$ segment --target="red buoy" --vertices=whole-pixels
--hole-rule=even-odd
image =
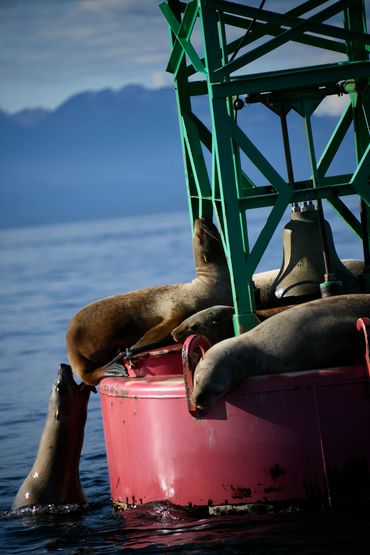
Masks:
[[[181,357],[185,358],[190,354],[182,353],[179,345],[140,354],[125,363],[130,375],[126,378],[106,378],[99,384],[112,499],[116,505],[124,508],[147,502],[167,500],[182,506],[247,505],[251,503],[298,502],[307,500],[330,503],[332,499],[352,494],[359,486],[363,494],[369,487],[370,437],[370,404],[367,364],[338,368],[292,373],[248,378],[216,403],[209,411],[201,415],[190,405],[182,372]]]

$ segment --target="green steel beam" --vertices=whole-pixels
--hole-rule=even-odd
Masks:
[[[349,79],[354,79],[367,78],[370,73],[370,61],[365,61],[343,62],[283,70],[264,73],[260,73],[231,78],[230,82],[226,83],[213,83],[214,95],[221,98],[249,93],[271,91],[284,91],[284,89],[297,90],[306,88],[312,86],[321,86]]]
[[[321,38],[316,36],[303,34],[304,35],[299,35],[292,39],[295,42],[341,53],[346,53],[346,46],[342,43],[335,40]],[[283,28],[279,26],[265,23],[256,23],[251,34],[251,38],[245,40],[245,46],[265,35],[276,36],[283,32]],[[248,29],[250,21],[244,18],[225,14],[224,19],[225,23],[241,29]],[[228,53],[233,53],[239,44],[241,39],[239,38],[229,43],[227,49]]]
[[[191,221],[197,217],[217,217],[229,267],[235,311],[234,321],[236,334],[256,324],[252,276],[289,204],[312,200],[320,206],[323,199],[327,200],[364,244],[364,250],[369,250],[370,220],[370,154],[369,137],[370,103],[368,89],[370,70],[370,37],[367,33],[362,0],[334,0],[321,9],[322,0],[308,0],[283,14],[226,1],[214,0],[192,0],[186,3],[178,0],[168,0],[160,6],[169,24],[172,48],[168,69],[174,76]],[[237,119],[233,104],[235,97],[244,94],[249,103],[261,102],[279,116],[280,109],[293,109],[305,119],[312,177],[301,181],[285,180],[249,138]],[[347,61],[339,60],[335,63],[260,73],[248,72],[248,64],[290,41],[347,55]],[[339,93],[349,94],[351,100],[317,162],[311,120],[311,114],[324,97]],[[357,164],[351,174],[330,176],[331,165],[353,121]],[[249,212],[262,207],[271,207],[270,213],[252,248],[249,244],[248,227]],[[192,98],[199,95],[207,95],[211,119],[207,126],[193,111]],[[361,201],[361,222],[340,198],[357,193]],[[251,19],[255,21],[248,35],[226,43],[226,27],[249,29]],[[269,185],[254,184],[248,173],[251,164],[257,168]],[[192,43],[197,16],[203,43],[195,49]],[[343,27],[327,23],[330,18],[342,11],[344,19]],[[204,155],[205,149],[211,154],[211,168],[207,167]],[[246,75],[229,76],[233,72],[246,66]],[[202,80],[190,79],[197,72],[202,74]],[[258,42],[256,48],[250,45],[266,36],[265,43]],[[241,155],[246,157],[247,165],[241,168]],[[247,52],[239,53],[239,46],[250,48]],[[317,11],[309,17],[302,17],[313,10]]]
[[[370,292],[370,208],[368,200],[368,189],[366,186],[366,176],[369,172],[369,157],[368,152],[369,148],[370,136],[369,118],[370,112],[370,101],[368,91],[357,91],[355,86],[355,91],[350,95],[352,104],[355,139],[356,157],[358,166],[352,180],[356,181],[355,186],[361,196],[361,217],[363,248],[365,265],[365,269],[363,278],[367,291]],[[347,8],[344,12],[344,26],[348,29],[366,33],[366,21],[364,3],[360,0],[352,0],[351,9]],[[369,57],[369,46],[355,41],[348,37],[346,41],[348,58],[352,62],[355,60],[367,60]],[[370,72],[367,78],[367,86],[370,86]]]
[[[298,37],[303,36],[306,31],[312,31],[321,34],[327,33],[330,36],[341,38],[341,33],[338,34],[338,29],[317,22],[318,17],[317,15],[312,18],[305,19],[293,18],[285,15],[287,21],[292,21],[290,29],[283,31],[275,37],[231,62],[228,63],[223,67],[216,71],[216,75],[220,78],[237,70],[243,67],[249,63],[285,44],[291,40],[296,41]],[[348,2],[341,1],[320,12],[320,15],[323,20],[327,19],[338,13]],[[257,10],[259,14],[262,12]]]
[[[303,25],[306,31],[339,39],[344,41],[351,40],[357,43],[368,45],[370,44],[370,35],[363,31],[355,32],[339,28],[336,26],[320,23],[314,20],[300,18],[273,12],[268,10],[260,10],[257,8],[242,5],[225,0],[200,0],[204,5],[215,10],[219,10],[224,12],[251,18],[256,18],[257,20],[288,27],[294,27],[298,25]],[[347,0],[336,3],[344,7],[349,7],[353,0]]]
[[[343,113],[337,125],[328,142],[326,147],[319,160],[317,168],[319,176],[322,177],[325,175],[335,156],[351,124],[353,119],[352,108],[351,104],[349,103]]]
[[[362,239],[362,228],[361,223],[341,200],[340,198],[336,197],[329,197],[328,200],[332,206],[348,225],[351,229],[358,237],[360,239]]]
[[[368,182],[368,177],[370,169],[370,145],[369,143],[355,171],[351,180],[351,184],[355,187],[355,189],[363,200],[370,206],[370,190]]]
[[[285,212],[287,207],[291,201],[291,195],[286,193],[282,194],[279,194],[276,203],[274,204],[265,224],[262,229],[253,247],[248,256],[246,268],[247,275],[252,276],[266,249]]]
[[[346,53],[346,46],[339,42],[321,38],[310,35],[304,35],[301,37],[297,37],[295,41],[304,44],[315,46],[342,53]],[[249,37],[245,39],[245,44],[249,44],[254,41],[265,35],[276,35],[283,31],[282,26],[275,24],[260,23],[256,22]],[[322,5],[322,0],[308,0],[308,1],[286,12],[285,15],[293,17],[298,17]],[[245,18],[224,14],[224,22],[228,24],[245,29],[249,27],[250,20]],[[233,53],[240,42],[240,37],[230,43],[227,48],[228,53]],[[193,66],[188,66],[188,76],[192,75],[195,71]],[[316,15],[311,18],[316,21]]]
[[[189,215],[191,223],[202,213],[202,207],[199,197],[193,198],[196,191],[196,186],[194,177],[192,171],[191,162],[189,158],[185,139],[183,125],[183,114],[188,114],[192,112],[191,105],[191,96],[190,94],[188,80],[185,74],[186,70],[186,62],[184,56],[180,63],[179,71],[175,81],[176,98],[177,108],[179,118],[180,138],[184,164],[185,178],[188,202]],[[173,22],[178,31],[180,27],[181,15],[181,3],[177,0],[168,0],[167,3],[163,3],[160,7],[163,13],[167,10],[177,22]],[[169,23],[169,39],[173,49],[175,47],[177,37]],[[209,213],[209,218],[213,215]]]
[[[343,183],[345,184],[325,185],[315,188],[309,187],[292,191],[289,203],[293,203],[323,199],[327,198],[329,200],[338,196],[347,196],[356,194],[356,189],[353,183]],[[266,187],[258,186],[244,194],[240,199],[240,208],[245,209],[260,208],[269,206],[275,203],[279,195],[277,191],[272,191],[270,187]],[[285,192],[281,194],[289,194]]]
[[[214,98],[211,83],[213,72],[222,62],[222,52],[219,33],[217,12],[200,5],[200,21],[203,32],[204,50],[209,82],[209,88],[208,92],[212,121],[213,133],[212,148],[217,176],[213,182],[213,186],[217,183],[221,198],[221,207],[215,206],[217,215],[219,219],[228,260],[236,318],[235,323],[237,333],[249,328],[256,324],[257,320],[254,313],[254,293],[250,279],[246,284],[246,266],[249,253],[245,250],[248,244],[244,236],[245,228],[239,207],[237,173],[235,169],[235,150],[229,129],[230,120],[228,99]]]
[[[186,7],[182,21],[179,27],[178,26],[177,36],[181,38],[188,43],[190,37],[198,15],[198,8],[196,0],[192,0]],[[178,71],[185,53],[183,47],[178,38],[174,44],[171,56],[167,66],[167,71],[175,74],[176,75]],[[166,4],[163,8],[166,14]]]
[[[200,72],[205,73],[205,69],[196,51],[189,40],[185,37],[181,37],[181,26],[172,10],[167,3],[160,4],[160,8],[177,40],[178,41],[174,44],[174,48],[177,48],[177,44],[181,45],[184,51],[188,56],[193,65],[196,70]],[[178,62],[181,63],[181,60]]]
[[[188,153],[196,183],[197,190],[201,198],[211,194],[211,187],[208,174],[201,147],[201,144],[197,128],[191,118],[184,114],[183,119],[183,125],[185,136],[185,140],[188,151]]]

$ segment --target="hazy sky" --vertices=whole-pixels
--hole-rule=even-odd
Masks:
[[[130,83],[140,83],[152,89],[173,82],[165,70],[169,55],[168,33],[165,21],[158,7],[160,0],[0,0],[0,107],[10,112],[14,112],[23,108],[40,106],[54,108],[75,93],[87,90],[98,90],[108,87],[116,89]],[[253,67],[254,71],[337,61],[338,56],[316,48],[309,54],[300,45],[279,50],[267,60],[268,68],[259,62]],[[301,2],[296,0],[266,0],[265,8],[286,11]],[[338,99],[332,98],[324,110],[335,111]],[[260,0],[243,1],[256,7],[260,4]]]

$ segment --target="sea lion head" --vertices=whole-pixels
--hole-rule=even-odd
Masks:
[[[53,385],[49,403],[49,410],[54,411],[56,420],[68,420],[72,415],[75,419],[78,414],[84,420],[86,420],[87,410],[87,405],[92,388],[84,383],[78,385],[74,380],[71,367],[67,364],[60,364],[58,370],[56,379]]]
[[[215,225],[210,220],[202,219],[196,219],[194,223],[193,248],[194,252],[196,267],[200,266],[204,266],[204,263],[209,264],[217,264],[226,265],[226,259],[220,235]]]
[[[184,343],[187,337],[194,334],[205,336],[212,344],[219,342],[234,335],[233,324],[232,318],[234,311],[232,307],[224,305],[217,305],[198,312],[189,317],[173,330],[171,334],[174,340],[178,343]]]
[[[234,337],[224,340],[211,347],[199,362],[194,373],[194,387],[192,395],[192,400],[198,409],[203,409],[209,407],[218,399],[225,394],[246,375],[245,369],[245,365],[239,356],[236,348],[238,337]]]

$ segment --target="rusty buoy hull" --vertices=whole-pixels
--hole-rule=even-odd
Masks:
[[[117,506],[125,508],[143,503],[166,500],[181,506],[245,505],[258,503],[305,502],[329,503],[334,500],[365,493],[369,489],[370,445],[370,401],[368,371],[365,365],[301,372],[249,378],[215,404],[206,414],[196,417],[189,413],[179,348],[174,347],[171,354],[165,353],[163,358],[146,356],[127,378],[106,378],[99,385],[112,499]]]

